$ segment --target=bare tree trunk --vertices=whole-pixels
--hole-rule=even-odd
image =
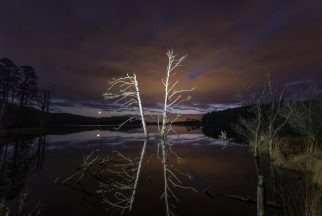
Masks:
[[[45,124],[44,123],[44,114],[45,116],[44,111],[41,111],[40,123],[40,127],[43,128],[44,128]]]
[[[261,117],[262,117],[261,103],[259,100],[258,110],[257,125],[255,135],[255,146],[254,157],[258,180],[257,189],[257,216],[264,216],[265,214],[265,189],[265,185],[264,178],[261,165],[260,156],[260,151],[259,147],[260,143],[259,136],[260,138],[260,131],[262,123],[261,121],[262,121]]]
[[[8,103],[8,99],[9,95],[5,95],[3,98],[1,109],[0,118],[0,123],[2,123],[4,115],[6,111]]]
[[[3,173],[5,166],[7,162],[7,158],[8,146],[10,144],[6,143],[5,145],[4,154],[3,152],[3,157],[2,161],[3,161],[0,168],[0,175]]]
[[[262,112],[260,107],[259,105],[259,110],[256,130],[255,137],[255,142],[254,159],[257,175],[257,216],[264,216],[265,214],[265,202],[266,204],[265,195],[265,183],[261,165],[259,147],[259,135],[261,123],[261,118]]]
[[[142,125],[144,132],[145,138],[149,137],[148,136],[148,133],[146,124],[143,111],[141,99],[139,89],[138,84],[135,73],[133,76],[135,81],[135,86],[137,97],[139,109],[140,114],[141,118]]]
[[[11,106],[12,108],[14,104],[15,92],[15,88],[12,89],[11,102]]]
[[[264,177],[261,175],[259,175],[258,178],[257,195],[257,216],[264,216],[265,214],[265,197],[264,188],[265,186],[264,181]]]
[[[0,119],[0,123],[2,123],[4,113],[5,107],[5,100],[3,100],[1,108]]]
[[[162,120],[161,134],[160,134],[162,138],[165,138],[165,133],[167,121],[167,111],[168,113],[167,109],[168,103],[167,104],[168,100],[168,86],[170,73],[168,68],[167,73],[167,75],[165,83],[165,93],[164,104]]]
[[[257,216],[264,216],[265,214],[265,185],[264,176],[263,176],[260,162],[260,158],[258,154],[257,158],[255,155],[254,157],[257,174],[258,181],[257,186]]]

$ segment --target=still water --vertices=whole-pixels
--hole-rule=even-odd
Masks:
[[[0,199],[9,200],[12,215],[18,210],[20,194],[28,194],[24,207],[24,212],[29,212],[39,206],[40,215],[49,216],[64,215],[68,216],[75,215],[85,216],[100,215],[162,215],[256,215],[256,205],[228,198],[227,195],[235,195],[254,198],[256,189],[256,175],[252,157],[247,145],[232,142],[227,145],[223,141],[207,137],[198,129],[180,127],[176,128],[177,134],[169,136],[165,143],[152,138],[147,141],[143,138],[142,132],[138,129],[123,131],[114,131],[101,128],[95,128],[91,129],[87,127],[84,131],[80,130],[69,133],[67,129],[60,132],[31,137],[15,137],[1,138],[0,149]]]

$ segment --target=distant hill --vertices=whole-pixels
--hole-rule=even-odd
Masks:
[[[241,117],[248,118],[252,118],[250,110],[250,106],[243,106],[241,107],[233,108],[220,111],[216,111],[210,112],[206,114],[202,117],[201,122],[202,129],[204,134],[211,137],[218,138],[222,130],[223,131],[227,131],[228,136],[232,137],[241,138],[240,135],[235,132],[233,128],[238,122]],[[271,104],[263,104],[262,106],[263,122],[265,123],[268,117],[271,108]],[[288,135],[293,134],[291,135],[297,134],[296,130],[287,123],[284,128],[280,132],[280,134]],[[316,107],[320,107],[319,103],[322,103],[318,101],[298,101],[297,104],[304,104],[312,103]],[[321,110],[316,113],[317,116],[322,116],[322,114],[318,114]]]
[[[58,125],[118,125],[122,123],[130,117],[128,116],[101,117],[100,118],[77,115],[66,113],[48,113],[46,127],[50,127]],[[21,109],[16,105],[9,105],[4,115],[2,124],[0,127],[5,128],[23,128],[40,127],[41,111],[33,107],[28,107]],[[134,120],[130,122],[128,122],[123,126],[140,126],[142,121]]]
[[[94,117],[90,117],[65,113],[50,113],[48,117],[48,124],[49,126],[62,125],[118,125],[122,123],[130,117],[128,116],[124,116],[104,117],[98,118]],[[124,126],[132,125],[134,126],[141,125],[141,122],[138,120],[133,120],[133,121],[126,123],[126,125]]]

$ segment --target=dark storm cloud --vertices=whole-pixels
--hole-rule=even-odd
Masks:
[[[204,104],[234,103],[234,95],[244,86],[262,79],[266,72],[270,71],[275,82],[279,86],[289,82],[320,79],[322,75],[322,3],[318,1],[177,1],[106,1],[102,0],[84,1],[68,0],[44,1],[37,0],[24,1],[12,0],[0,2],[0,56],[10,58],[20,65],[29,64],[36,69],[42,85],[56,84],[55,94],[56,98],[67,100],[70,105],[102,109],[105,105],[101,96],[110,78],[128,73],[137,73],[146,104],[155,104],[162,99],[162,86],[160,80],[166,67],[166,57],[164,53],[167,48],[173,48],[181,55],[188,54],[188,58],[178,73],[181,86],[185,88],[198,87],[193,95],[195,103]]]

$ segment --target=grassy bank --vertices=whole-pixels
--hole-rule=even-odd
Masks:
[[[305,216],[318,216],[322,215],[322,157],[321,140],[317,140],[313,141],[304,137],[285,137],[276,139],[272,162],[273,163],[276,180],[277,189],[280,195],[279,199],[283,206],[284,211],[284,215]]]
[[[322,149],[320,145],[321,141],[312,142],[309,140],[300,137],[296,138],[292,138],[288,137],[289,138],[282,138],[276,141],[276,146],[273,152],[273,161],[276,166],[280,166],[285,168],[299,171],[311,176],[314,183],[321,187],[322,187]]]

